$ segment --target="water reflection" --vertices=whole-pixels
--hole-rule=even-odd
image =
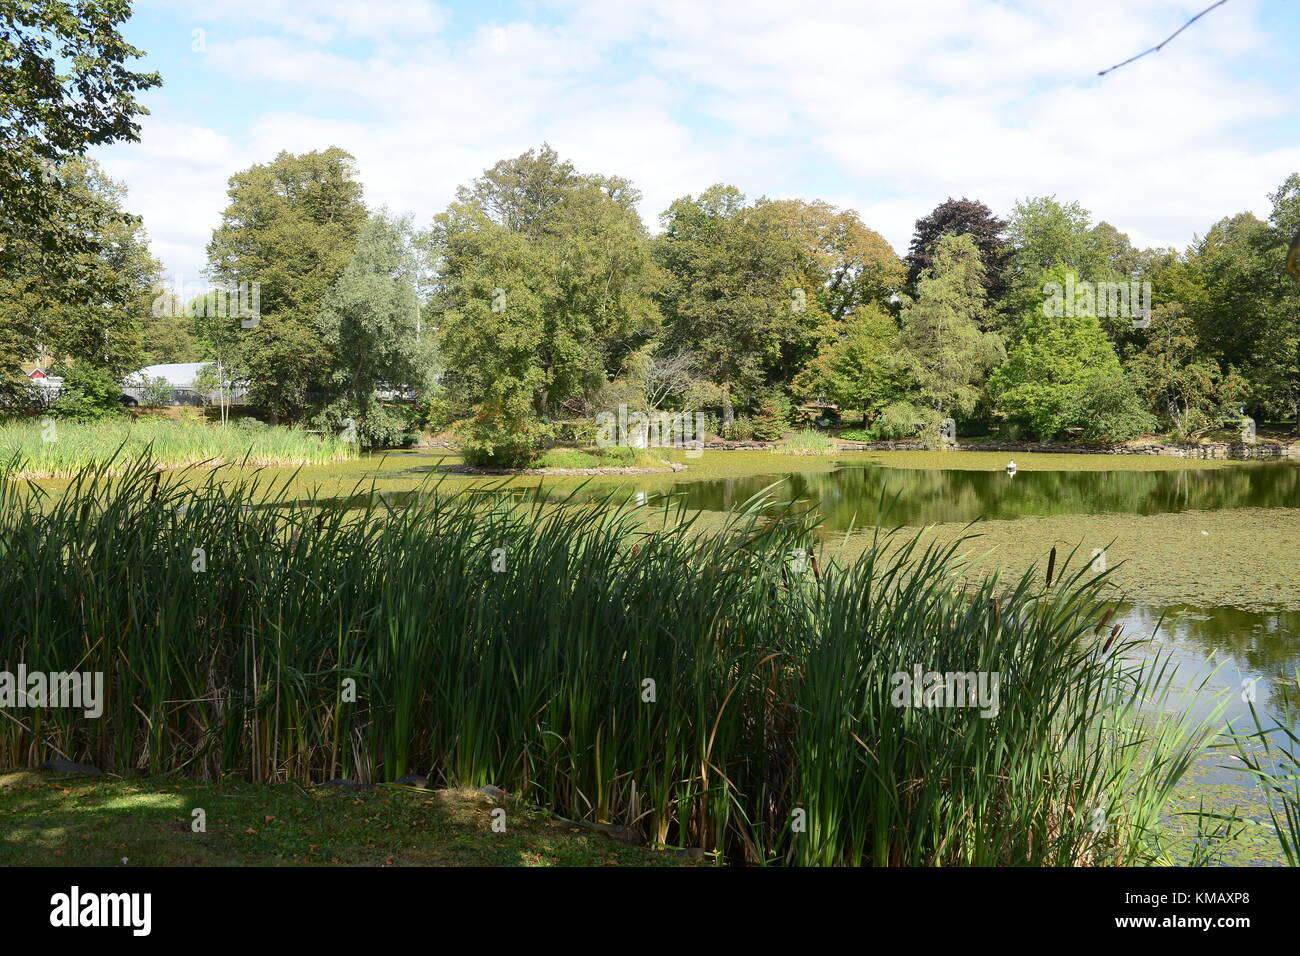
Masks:
[[[706,481],[687,481],[674,486],[671,493],[689,509],[726,512],[778,480],[783,482],[775,492],[785,501],[792,498],[819,507],[829,531],[876,524],[883,494],[889,512],[882,517],[885,524],[914,526],[947,522],[967,522],[981,517],[993,520],[1035,515],[1132,513],[1144,515],[1191,510],[1292,507],[1300,506],[1300,466],[1287,461],[1237,468],[1191,470],[1075,472],[1061,471],[1020,471],[1012,478],[1004,472],[893,469],[873,464],[848,465],[829,473],[792,473]],[[630,482],[623,494],[645,493]]]
[[[1228,705],[1224,717],[1235,725],[1251,727],[1250,709],[1246,701],[1247,687],[1253,684],[1256,710],[1261,714],[1293,723],[1300,697],[1296,684],[1296,669],[1300,662],[1300,611],[1255,612],[1223,607],[1207,608],[1180,606],[1160,610],[1140,607],[1127,608],[1119,618],[1128,637],[1154,636],[1145,650],[1169,655],[1178,666],[1178,684],[1190,688],[1209,678],[1209,690],[1223,695]],[[1197,704],[1207,712],[1214,703],[1207,698]]]

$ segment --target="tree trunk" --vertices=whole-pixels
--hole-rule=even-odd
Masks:
[[[734,423],[735,414],[731,396],[731,388],[730,384],[724,384],[722,390],[722,408],[723,414],[722,423],[722,427],[724,434],[730,431]]]

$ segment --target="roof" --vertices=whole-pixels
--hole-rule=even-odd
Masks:
[[[211,362],[195,362],[191,363],[171,363],[148,366],[129,375],[123,380],[128,383],[135,382],[142,376],[150,379],[163,378],[172,387],[177,388],[192,387],[201,369],[211,364]]]

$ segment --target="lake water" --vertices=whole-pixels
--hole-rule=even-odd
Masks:
[[[1147,515],[1169,512],[1242,508],[1300,507],[1300,464],[1285,462],[1212,469],[1147,471],[1018,471],[1013,478],[1004,472],[891,468],[873,464],[853,464],[825,473],[780,473],[740,478],[680,482],[670,493],[689,510],[727,512],[776,483],[770,493],[781,500],[817,506],[823,517],[823,528],[834,531],[867,526],[918,526],[938,523],[1012,519],[1033,515],[1128,513]],[[624,487],[628,495],[639,493],[652,497],[663,491],[642,491],[632,477]],[[608,488],[584,493],[590,497],[608,494]]]

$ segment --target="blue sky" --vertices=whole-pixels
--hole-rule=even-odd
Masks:
[[[412,214],[421,226],[467,181],[495,161],[547,141],[582,170],[628,176],[645,193],[641,211],[651,229],[670,200],[725,180],[751,195],[815,198],[852,208],[903,253],[915,220],[949,195],[980,198],[1005,216],[1017,198],[1048,194],[1077,201],[1142,244],[1184,246],[1219,218],[1246,209],[1267,214],[1267,194],[1300,164],[1300,5],[1289,0],[1228,0],[1162,50],[1102,79],[1095,73],[1162,40],[1209,0],[1005,0],[919,0],[909,3],[829,0],[806,8],[780,0],[549,0],[545,2],[434,3],[417,0],[138,0],[125,36],[146,53],[142,66],[162,72],[165,86],[146,95],[141,143],[102,148],[95,155],[128,189],[129,208],[141,215],[171,280],[197,281],[230,174],[278,153],[341,146],[356,156],[369,203]]]

